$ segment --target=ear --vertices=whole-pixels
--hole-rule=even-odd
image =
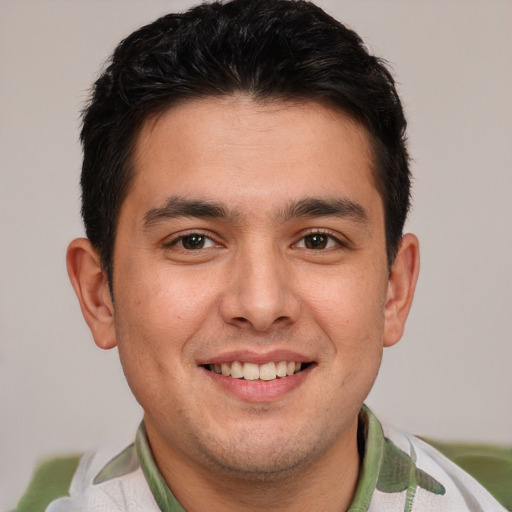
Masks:
[[[98,253],[92,246],[89,240],[83,238],[79,238],[72,241],[68,247],[66,260],[69,278],[78,298],[83,316],[90,329],[97,346],[103,349],[113,348],[117,344],[115,335],[114,322],[114,310],[108,285],[107,277],[101,266],[101,261]]]
[[[419,242],[416,236],[411,234],[406,234],[402,238],[397,255],[391,269],[388,284],[385,308],[384,347],[392,346],[400,340],[403,334],[406,320],[412,303],[420,266],[419,249]]]

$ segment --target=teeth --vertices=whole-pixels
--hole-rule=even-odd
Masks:
[[[209,369],[224,376],[238,379],[242,378],[246,380],[258,380],[268,381],[293,375],[299,371],[302,367],[301,363],[283,361],[275,362],[271,362],[260,365],[248,362],[244,363],[235,361],[231,363],[213,364],[209,365]]]
[[[276,374],[276,367],[274,362],[271,362],[260,366],[259,373],[259,378],[262,380],[272,380],[276,379],[277,375]]]
[[[276,371],[277,377],[283,377],[287,376],[287,363],[284,361],[280,361],[277,365]]]
[[[243,366],[243,375],[245,380],[255,380],[259,379],[260,375],[259,368],[257,364],[251,363],[245,363]]]
[[[231,377],[236,378],[242,378],[244,377],[243,366],[240,362],[236,361],[232,363],[231,368]]]

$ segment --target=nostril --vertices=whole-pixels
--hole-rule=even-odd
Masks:
[[[249,320],[243,317],[236,317],[232,320],[236,323],[239,323],[244,324],[249,323]]]

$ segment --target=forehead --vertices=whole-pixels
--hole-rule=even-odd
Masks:
[[[292,196],[325,196],[350,193],[369,196],[375,193],[371,145],[366,129],[346,114],[315,102],[292,102],[278,101],[263,103],[246,97],[234,96],[189,101],[174,107],[147,121],[143,126],[136,142],[133,161],[135,174],[129,196],[134,193],[148,206],[162,202],[170,195],[203,197],[218,196],[235,207],[259,204],[246,200],[258,197],[260,207],[267,204],[282,204]]]

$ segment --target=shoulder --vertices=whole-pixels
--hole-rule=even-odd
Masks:
[[[384,426],[384,435],[387,441],[411,457],[415,465],[419,482],[424,482],[423,488],[418,484],[416,496],[418,504],[425,499],[428,506],[435,505],[429,501],[439,501],[438,507],[447,505],[446,510],[459,510],[453,507],[466,507],[460,510],[512,510],[512,449],[481,445],[438,443],[418,438]],[[435,494],[423,492],[434,483],[441,485],[443,491]],[[438,511],[446,508],[433,508]]]
[[[119,453],[107,447],[96,451],[73,456],[50,459],[39,465],[25,494],[19,502],[15,512],[86,512],[93,509],[114,511],[146,512],[159,511],[158,507],[148,487],[132,444]]]
[[[512,447],[499,446],[488,444],[466,443],[449,443],[436,441],[422,438],[426,443],[434,448],[459,467],[469,474],[491,493],[502,504],[509,510],[512,510]]]

